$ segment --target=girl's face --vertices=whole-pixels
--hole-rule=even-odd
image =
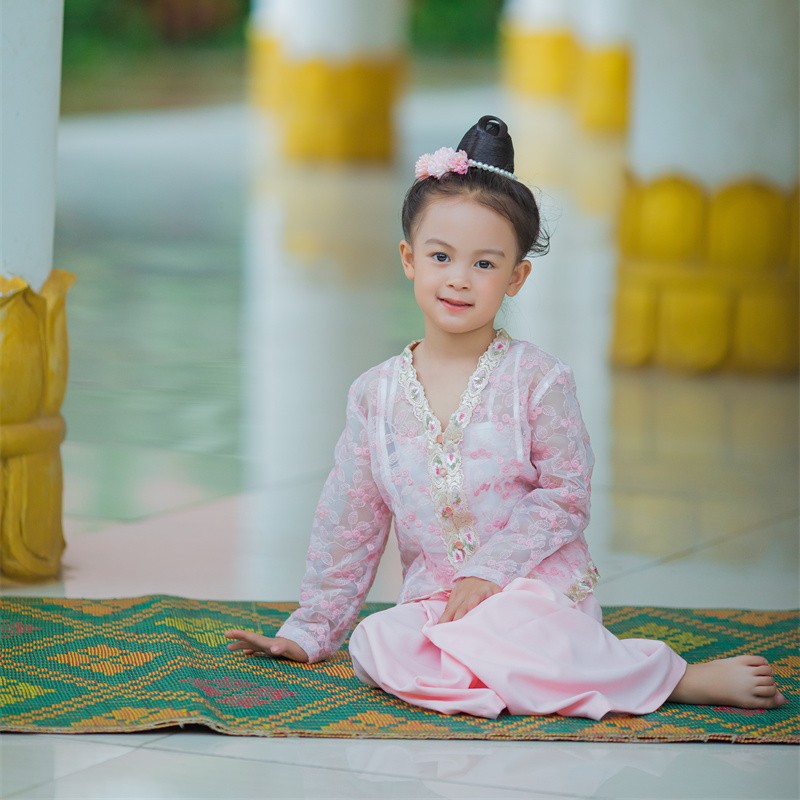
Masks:
[[[423,211],[409,242],[404,240],[399,245],[405,276],[413,281],[415,298],[424,315],[427,333],[431,326],[439,331],[450,334],[471,333],[482,330],[492,339],[495,317],[506,295],[513,296],[520,290],[530,272],[530,262],[517,260],[517,242],[513,227],[507,219],[491,209],[465,196],[434,199]]]

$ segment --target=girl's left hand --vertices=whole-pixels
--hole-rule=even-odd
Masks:
[[[455,582],[445,609],[439,620],[439,624],[460,619],[487,598],[501,591],[501,587],[490,581],[474,577],[466,577]]]

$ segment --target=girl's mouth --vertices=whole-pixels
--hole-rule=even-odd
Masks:
[[[472,304],[467,303],[460,301],[451,300],[446,298],[439,298],[439,301],[447,308],[453,310],[463,310],[471,307]]]

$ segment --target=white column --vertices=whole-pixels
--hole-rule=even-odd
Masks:
[[[264,35],[273,38],[279,38],[287,23],[291,18],[293,0],[253,0],[251,5],[250,26]]]
[[[798,2],[794,0],[638,0],[632,5],[632,31],[635,54],[634,104],[630,143],[630,165],[639,179],[648,180],[676,170],[712,188],[742,177],[758,176],[789,190],[798,179]]]
[[[333,161],[390,161],[393,151],[393,106],[399,92],[406,50],[408,0],[261,0],[254,6],[250,28],[251,64],[253,95],[256,104],[274,114],[280,130],[283,154],[290,160]]]
[[[5,502],[0,517],[0,570],[9,577],[26,580],[49,579],[58,573],[64,544],[62,520],[62,472],[59,448],[66,428],[60,410],[66,389],[68,363],[65,297],[74,277],[52,267],[55,212],[56,137],[59,112],[61,43],[63,22],[63,0],[0,0],[0,199],[0,494]]]
[[[505,22],[527,31],[548,31],[571,29],[577,0],[508,0],[505,4],[503,14]]]
[[[56,140],[59,111],[63,11],[63,0],[1,0],[0,5],[0,72],[2,83],[2,119],[0,131],[0,275],[21,277],[35,290],[40,289],[52,268],[55,210]]]
[[[507,85],[521,94],[539,98],[559,98],[570,102],[582,127],[591,132],[621,133],[627,125],[630,63],[629,46],[629,0],[512,0],[505,5],[502,24],[504,74]]]
[[[576,45],[573,33],[573,21],[577,0],[507,0],[503,10],[501,28],[502,36],[504,81],[513,90],[523,95],[541,98],[566,98],[571,91],[576,63]]]
[[[579,45],[579,56],[576,71],[573,100],[578,121],[588,131],[602,133],[621,133],[626,130],[629,116],[630,78],[631,69],[629,25],[629,0],[605,0],[601,3],[590,0],[579,0],[575,18],[575,32]]]
[[[629,183],[620,218],[621,249],[613,355],[616,362],[632,366],[654,362],[677,370],[700,371],[722,368],[763,372],[796,371],[800,362],[797,339],[798,321],[797,205],[798,155],[798,3],[794,0],[637,0],[632,7],[635,76],[629,149]]]
[[[630,39],[630,0],[578,0],[572,9],[573,17],[573,27],[577,36],[585,46],[596,48],[606,48],[627,45]]]
[[[281,44],[286,54],[295,61],[319,58],[330,61],[347,60],[360,56],[383,57],[402,54],[405,48],[406,32],[406,4],[404,0],[294,0],[281,14]]]

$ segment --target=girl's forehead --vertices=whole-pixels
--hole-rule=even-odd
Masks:
[[[442,231],[448,231],[460,238],[470,238],[483,235],[515,239],[514,228],[509,220],[493,209],[472,198],[466,197],[434,197],[426,206],[421,214],[417,227],[417,235],[423,234],[427,236]]]

